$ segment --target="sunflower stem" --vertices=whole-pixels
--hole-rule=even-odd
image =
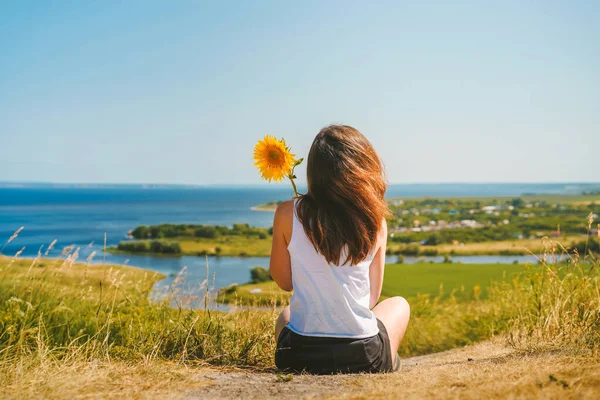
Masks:
[[[295,196],[293,197],[299,197],[299,193],[298,193],[296,185],[293,178],[292,179],[292,175],[288,175],[288,177],[293,187],[294,193],[295,191]]]

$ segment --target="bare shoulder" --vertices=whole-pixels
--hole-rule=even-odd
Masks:
[[[388,232],[387,226],[387,222],[386,219],[383,219],[379,232],[379,240],[383,242],[384,244],[387,240]]]
[[[293,212],[294,205],[294,201],[292,200],[288,200],[279,204],[276,210],[276,214],[279,214],[283,216],[291,216]]]
[[[380,235],[387,236],[387,230],[388,232],[387,225],[387,220],[384,218],[382,221],[381,226],[379,232]]]
[[[293,200],[289,200],[283,202],[279,204],[275,212],[274,221],[275,224],[280,224],[284,226],[290,225],[291,226],[294,209],[294,204]]]

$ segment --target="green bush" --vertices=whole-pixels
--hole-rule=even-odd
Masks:
[[[152,241],[150,244],[150,250],[151,252],[167,254],[181,254],[181,249],[180,244],[176,242],[158,241]]]
[[[195,237],[204,238],[215,238],[219,236],[219,232],[215,227],[211,226],[201,226],[194,231],[194,235]]]
[[[160,240],[154,240],[150,241],[130,241],[120,242],[116,249],[123,251],[134,253],[142,253],[149,252],[167,254],[181,254],[181,248],[178,242],[171,242]]]
[[[576,250],[581,256],[587,255],[590,252],[600,254],[600,243],[591,237],[586,241],[581,241],[577,243],[573,243],[571,246],[572,250]],[[587,253],[586,252],[587,249]]]
[[[139,239],[144,239],[148,237],[150,233],[150,231],[148,227],[144,226],[140,226],[136,228],[131,232],[131,233],[134,238]]]
[[[120,242],[117,247],[117,249],[121,251],[125,251],[134,253],[141,252],[147,252],[149,251],[148,242],[142,241],[128,241],[124,242]]]
[[[260,266],[255,266],[250,270],[251,280],[252,283],[258,283],[270,281],[272,280],[272,278],[269,272],[264,268]]]
[[[438,250],[434,248],[421,248],[419,252],[419,255],[424,256],[437,256],[438,254]]]
[[[420,249],[418,245],[408,245],[398,250],[398,254],[404,255],[407,256],[418,256],[420,251]]]
[[[234,224],[232,228],[226,226],[212,225],[178,224],[159,224],[161,225],[143,226],[137,226],[131,233],[134,238],[141,239],[182,238],[197,238],[214,239],[223,236],[234,236],[257,237],[263,239],[267,239],[272,233],[272,229],[251,227],[249,224]]]

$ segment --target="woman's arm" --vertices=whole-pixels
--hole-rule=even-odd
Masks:
[[[377,303],[381,294],[383,282],[387,239],[387,224],[384,219],[380,232],[378,242],[378,249],[374,258],[370,266],[369,274],[370,282],[370,308],[373,308]]]
[[[292,221],[294,204],[291,200],[280,204],[275,213],[273,227],[273,236],[269,270],[272,277],[279,287],[286,291],[293,291],[290,256],[287,247],[291,239],[292,229]]]

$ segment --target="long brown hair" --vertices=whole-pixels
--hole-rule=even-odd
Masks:
[[[386,184],[382,163],[370,142],[355,128],[343,125],[332,125],[322,129],[315,138],[308,155],[307,170],[308,193],[301,196],[297,204],[296,213],[303,225],[307,236],[317,250],[329,263],[337,265],[355,265],[364,260],[374,248],[383,220],[389,211],[387,204],[384,199]],[[343,253],[345,260],[340,264]]]

